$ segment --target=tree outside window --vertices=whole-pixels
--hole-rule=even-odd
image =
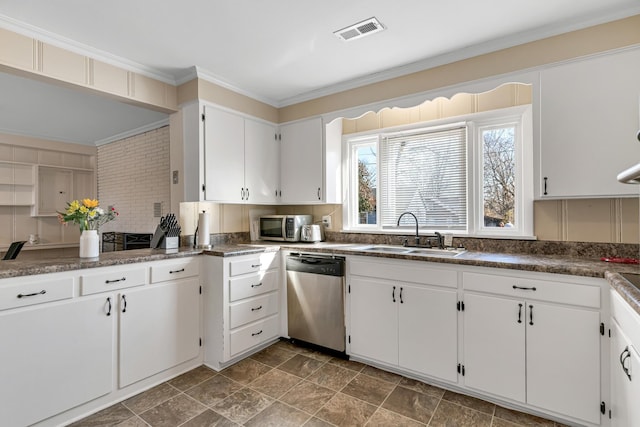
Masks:
[[[483,157],[483,175],[484,227],[515,227],[515,180],[516,174],[514,126],[489,129],[482,131]]]

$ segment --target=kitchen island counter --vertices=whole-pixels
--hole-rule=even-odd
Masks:
[[[43,274],[119,265],[186,257],[202,254],[202,251],[187,247],[171,250],[159,249],[139,249],[135,250],[101,253],[98,259],[84,259],[71,257],[67,258],[57,258],[38,260],[21,260],[18,258],[14,260],[6,260],[0,262],[0,279],[23,276]]]

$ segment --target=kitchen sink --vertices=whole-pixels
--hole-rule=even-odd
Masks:
[[[392,253],[408,255],[419,255],[439,257],[455,257],[466,252],[464,249],[450,249],[428,248],[421,248],[400,246],[384,245],[373,245],[369,246],[357,247],[353,249],[369,252]]]

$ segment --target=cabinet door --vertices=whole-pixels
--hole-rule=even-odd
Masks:
[[[113,339],[115,311],[112,294],[79,298],[64,302],[33,306],[23,309],[5,311],[0,314],[0,398],[2,409],[2,425],[13,426],[29,425],[111,392],[114,361]]]
[[[453,382],[457,381],[456,363],[457,359],[457,326],[456,291],[440,290],[400,284],[399,304],[399,366]]]
[[[283,203],[303,203],[318,202],[322,201],[323,163],[323,141],[322,122],[321,117],[280,126],[281,140],[281,168],[280,179]]]
[[[254,204],[259,203],[275,203],[277,199],[276,192],[279,188],[279,170],[280,156],[279,143],[276,139],[276,130],[275,126],[245,118],[245,184],[248,194],[247,201]]]
[[[398,314],[399,286],[381,280],[353,276],[350,280],[350,326],[351,354],[357,355],[394,365],[398,365]]]
[[[195,278],[155,285],[150,285],[121,292],[119,304],[120,325],[119,338],[119,355],[120,362],[119,387],[123,387],[196,357],[199,353],[199,280]]]
[[[95,194],[94,173],[89,171],[73,171],[73,199],[95,198]],[[106,205],[104,208],[106,209]]]
[[[525,402],[525,317],[524,302],[491,296],[486,296],[466,293],[464,297],[465,308],[464,315],[464,361],[465,371],[464,382],[466,386],[521,402]]]
[[[72,200],[72,176],[73,172],[71,170],[41,167],[39,168],[38,189],[38,199],[37,204],[39,216],[55,216],[58,211],[64,211],[66,208],[66,204]]]
[[[640,67],[640,48],[627,51],[606,55],[549,68],[541,71],[541,158],[540,197],[575,197],[637,195],[637,188],[617,182],[616,177],[619,172],[635,164],[640,157],[640,145],[635,138],[638,128],[640,81],[637,74]],[[544,182],[547,177],[547,190],[545,195]]]
[[[600,338],[599,329],[600,317],[599,312],[532,302],[527,302],[526,332],[527,336],[527,403],[596,424],[600,424]]]
[[[224,111],[209,107],[205,107],[204,145],[205,169],[205,200],[224,202],[242,202],[244,194],[244,121],[243,117]]]
[[[611,381],[611,427],[620,427],[636,426],[640,425],[640,391],[640,357],[635,348],[631,345],[616,321],[612,318],[610,357]]]

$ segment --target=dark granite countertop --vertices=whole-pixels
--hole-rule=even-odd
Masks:
[[[205,251],[206,254],[220,256],[233,256],[259,252],[263,250],[276,250],[280,249],[312,253],[322,253],[336,255],[360,255],[376,257],[473,266],[503,268],[508,269],[580,276],[605,278],[605,272],[621,273],[625,272],[640,273],[640,265],[609,263],[597,259],[570,257],[558,255],[536,255],[481,252],[469,251],[455,257],[444,257],[409,254],[382,253],[361,250],[364,244],[349,244],[325,242],[318,243],[265,243],[226,245],[214,248],[217,252]]]
[[[606,277],[612,287],[639,315],[640,313],[640,290],[628,281],[617,272],[607,272]],[[638,271],[634,272],[638,274]]]
[[[181,248],[177,249],[142,249],[101,253],[98,260],[86,260],[79,258],[62,258],[35,260],[27,260],[23,261],[18,258],[14,260],[0,261],[0,279],[31,275],[69,271],[84,269],[136,263],[193,256],[198,255],[203,251],[190,248]]]
[[[601,278],[606,278],[614,289],[621,294],[634,310],[640,314],[640,291],[623,278],[619,273],[640,273],[640,266],[632,264],[611,263],[602,261],[598,258],[582,258],[557,255],[541,255],[515,254],[469,251],[454,258],[404,254],[380,253],[360,250],[365,244],[320,242],[311,244],[307,243],[264,243],[229,245],[215,248],[217,252],[209,251],[204,253],[219,256],[233,256],[259,252],[263,250],[276,250],[281,249],[311,253],[322,253],[336,255],[360,255],[383,258],[401,259],[449,264],[489,267],[518,270]]]

